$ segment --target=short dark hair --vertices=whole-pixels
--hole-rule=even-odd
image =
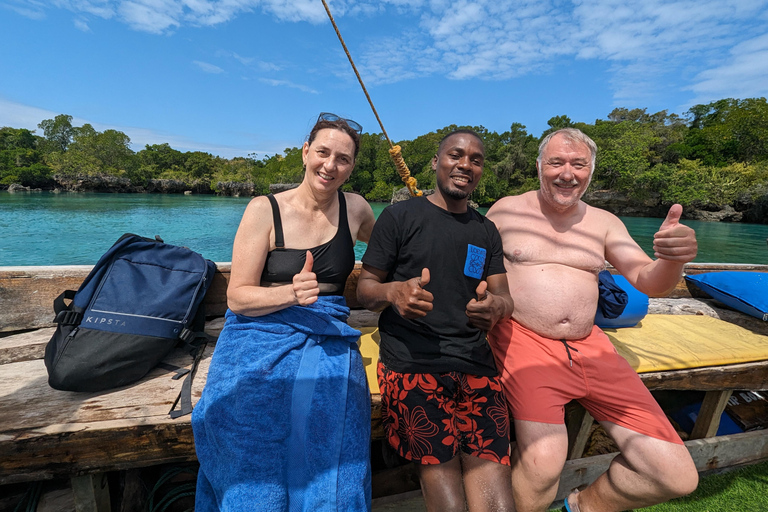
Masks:
[[[483,154],[485,156],[485,150],[483,141],[479,134],[474,131],[470,129],[458,129],[453,131],[452,131],[443,137],[440,141],[438,146],[437,153],[439,154],[443,147],[447,139],[455,135],[462,134],[466,134],[475,137],[480,143]]]
[[[322,119],[318,119],[309,134],[307,140],[308,144],[311,145],[315,139],[319,131],[323,129],[334,129],[342,131],[351,137],[353,141],[355,149],[354,150],[354,157],[356,160],[360,147],[360,136],[345,120],[341,119],[330,121]]]

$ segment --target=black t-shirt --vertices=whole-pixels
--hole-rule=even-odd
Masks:
[[[389,206],[378,217],[362,263],[388,273],[387,281],[402,281],[421,276],[422,267],[430,270],[430,281],[424,288],[434,295],[433,310],[422,318],[413,320],[402,318],[391,305],[383,311],[379,320],[380,342],[380,359],[386,367],[401,373],[439,373],[453,371],[485,376],[494,376],[498,374],[484,332],[471,325],[465,312],[467,303],[476,296],[476,286],[489,275],[503,274],[505,270],[500,236],[494,224],[472,208],[462,214],[453,214],[433,204],[425,197],[418,197]]]

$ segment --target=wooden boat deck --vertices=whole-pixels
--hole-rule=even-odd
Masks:
[[[0,485],[65,476],[73,477],[73,488],[90,482],[94,475],[104,472],[196,460],[189,416],[171,420],[168,413],[181,387],[181,380],[174,381],[167,370],[155,369],[139,383],[108,392],[92,393],[74,393],[54,390],[47,385],[47,375],[42,359],[44,348],[52,333],[52,301],[63,289],[76,289],[91,267],[0,267],[0,333],[7,333],[0,342]],[[651,390],[699,390],[707,393],[691,440],[686,442],[700,471],[752,463],[768,459],[768,430],[714,437],[721,414],[733,390],[768,390],[768,357],[766,353],[766,360],[722,366],[641,374],[641,378]],[[591,418],[578,409],[567,419],[571,441],[569,460],[563,473],[558,500],[566,490],[589,483],[605,469],[615,454],[582,457]],[[768,335],[768,324],[754,318],[720,307],[713,301],[697,300],[702,294],[681,281],[671,299],[652,300],[651,313],[675,309],[684,314],[713,314],[758,333]],[[216,335],[222,327],[229,265],[221,264],[206,300],[207,312],[215,317],[207,323],[206,332]],[[208,346],[193,384],[193,403],[200,397],[214,346]],[[398,486],[389,480],[403,478],[403,470],[397,469],[374,478],[374,493],[385,494]],[[349,320],[356,327],[374,326],[378,315],[362,310],[355,310]],[[378,395],[372,397],[372,426],[374,438],[382,438]],[[688,265],[687,273],[735,269],[733,265]],[[192,358],[179,349],[166,360],[179,366],[189,366]],[[348,281],[346,294],[352,307],[358,306],[354,297],[357,272]],[[742,270],[768,271],[768,266],[740,266]]]

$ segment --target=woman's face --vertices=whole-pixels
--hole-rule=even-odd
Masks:
[[[302,156],[305,167],[305,179],[318,188],[337,190],[350,176],[354,167],[354,153],[355,149],[354,142],[350,136],[341,130],[328,128],[318,131],[312,144],[305,143],[303,147]]]

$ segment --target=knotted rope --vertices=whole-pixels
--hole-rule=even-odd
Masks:
[[[410,172],[401,154],[401,147],[392,143],[375,108],[344,41],[335,21],[325,0],[321,0],[338,37],[365,95],[386,139],[390,146],[389,153],[393,161],[402,180],[405,184],[411,196],[420,196],[424,193],[417,188],[417,180],[409,174]]]

